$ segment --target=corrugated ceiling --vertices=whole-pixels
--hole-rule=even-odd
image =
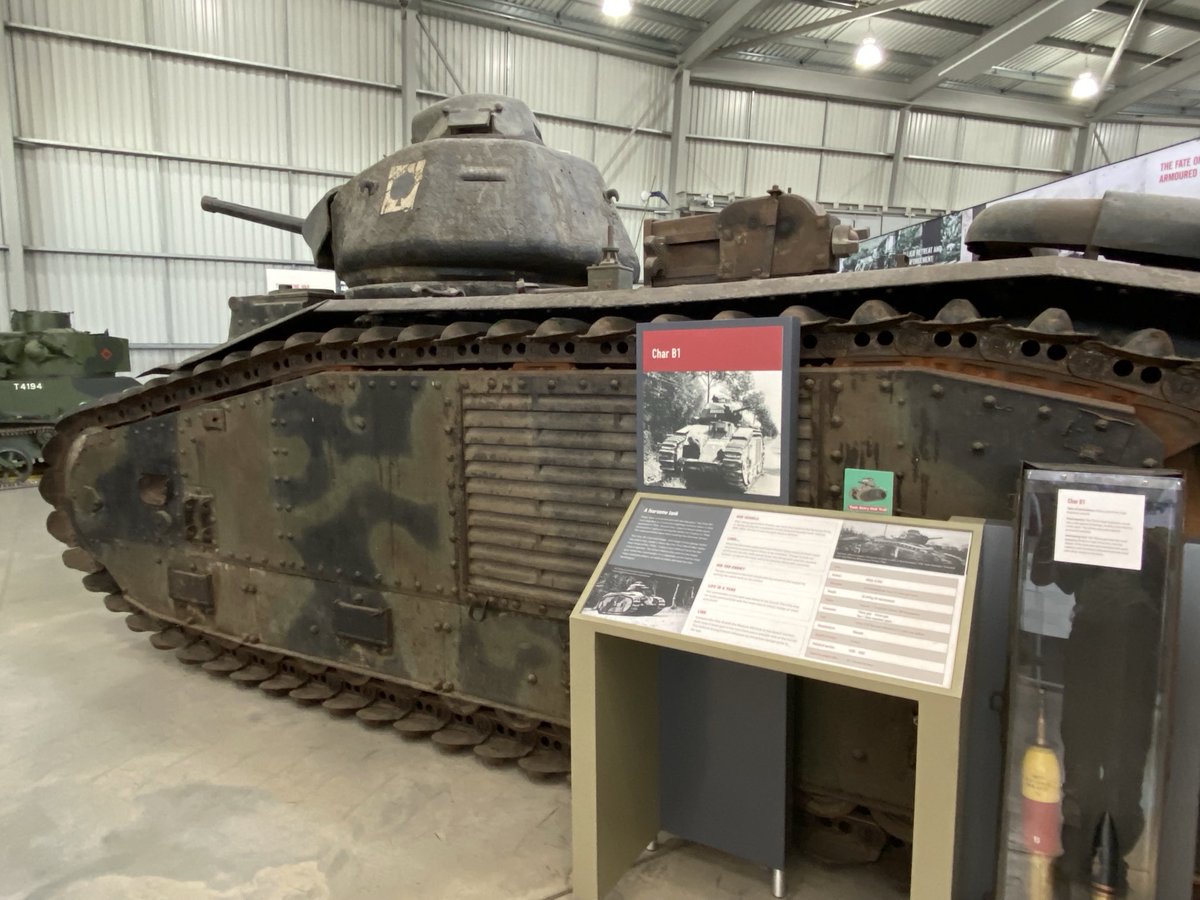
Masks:
[[[771,40],[766,33],[784,31],[843,15],[853,7],[839,0],[787,0],[763,6],[725,39],[725,45],[742,43],[760,33],[762,42],[743,54],[747,58],[770,59],[833,71],[856,72],[853,65],[853,50],[869,32],[891,57],[875,74],[888,79],[916,77],[932,65],[972,46],[982,31],[1003,24],[1035,5],[1028,0],[916,0],[897,13],[810,30],[789,40]],[[1080,52],[1092,47],[1113,48],[1120,40],[1127,21],[1126,15],[1096,9],[1046,38],[1060,45],[1034,44],[1003,60],[995,60],[990,71],[954,87],[980,91],[1067,98],[1070,81],[1086,68],[1102,73],[1109,54]],[[715,21],[731,4],[725,0],[648,0],[635,6],[635,14],[617,23],[600,15],[597,0],[576,0],[564,8],[571,19],[607,29],[688,45],[708,22]],[[1171,59],[1150,68],[1152,58],[1196,51],[1200,44],[1200,3],[1155,2],[1129,42],[1129,57],[1119,66],[1111,91],[1159,72]],[[1166,92],[1141,102],[1141,109],[1155,111],[1156,104],[1179,107],[1179,94]],[[519,4],[542,10],[563,11],[562,0],[514,0]],[[1155,10],[1196,21],[1195,30],[1155,19]],[[657,21],[646,18],[653,11],[687,17],[683,22]]]

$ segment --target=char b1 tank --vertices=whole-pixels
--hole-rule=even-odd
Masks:
[[[116,374],[129,369],[128,341],[120,338],[74,330],[69,312],[27,310],[10,313],[10,332],[0,332],[0,488],[25,482],[40,459],[43,445],[52,437],[54,424],[62,415],[100,397],[139,384],[135,379]]]
[[[737,407],[715,394],[691,421],[664,440],[658,448],[658,460],[664,479],[679,479],[688,488],[722,488],[744,493],[764,472],[765,449],[761,424],[749,414],[749,407]]]
[[[877,502],[887,498],[887,491],[879,486],[873,477],[865,476],[860,479],[851,490],[851,499],[867,502]]]
[[[162,377],[67,417],[46,449],[50,532],[68,545],[63,559],[155,646],[218,675],[495,760],[514,759],[531,773],[561,772],[569,766],[568,617],[636,489],[636,325],[645,321],[786,315],[801,324],[794,502],[840,509],[845,467],[892,471],[895,513],[935,519],[959,515],[1008,519],[1023,460],[1176,467],[1194,475],[1200,424],[1196,305],[1195,243],[1177,239],[1181,222],[1200,220],[1194,205],[1161,218],[1155,267],[1052,255],[844,274],[833,271],[858,237],[818,205],[782,191],[736,203],[718,213],[645,223],[646,287],[630,288],[638,262],[593,165],[544,146],[530,111],[519,100],[477,95],[446,100],[415,116],[412,144],[330,192],[304,220],[208,201],[208,207],[303,233],[318,265],[332,266],[348,286],[344,295],[299,298],[289,311],[161,373]],[[797,688],[797,784],[806,810],[853,838],[860,859],[909,834],[914,799],[915,703],[806,681]],[[994,245],[1011,258],[1058,239],[1040,232],[1024,245],[1009,227]],[[1084,236],[1085,257],[1120,252],[1121,228],[1113,226],[1100,247]],[[245,311],[280,303],[270,296],[239,301]],[[986,211],[973,228],[988,237]]]
[[[895,534],[855,534],[852,525],[847,525],[841,550],[847,558],[878,562],[897,562],[917,565],[923,568],[938,569],[953,572],[963,570],[965,563],[965,554],[955,552],[953,548],[939,546],[937,538],[932,538],[918,529],[908,529]]]

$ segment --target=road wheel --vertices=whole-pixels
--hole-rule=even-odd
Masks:
[[[9,487],[24,482],[32,472],[34,464],[33,456],[29,452],[28,448],[14,442],[0,442],[0,487]]]

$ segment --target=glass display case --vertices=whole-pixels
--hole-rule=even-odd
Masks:
[[[1185,481],[1175,472],[1027,466],[1023,476],[1018,537],[1017,583],[1009,690],[1005,790],[997,896],[1006,900],[1066,900],[1112,896],[1150,899],[1158,897],[1157,847],[1164,828],[1163,801],[1171,710],[1168,686],[1175,659]]]

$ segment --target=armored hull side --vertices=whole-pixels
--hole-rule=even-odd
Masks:
[[[1200,435],[1200,385],[1190,358],[1196,334],[1176,330],[1175,341],[1146,327],[1184,322],[1200,294],[1200,275],[1087,260],[1048,258],[641,290],[430,299],[342,298],[323,301],[191,361],[166,377],[68,417],[50,446],[42,493],[53,506],[49,529],[69,546],[64,556],[131,626],[187,662],[278,692],[495,758],[515,758],[532,772],[562,771],[568,764],[567,616],[635,489],[635,323],[668,314],[700,319],[724,314],[793,315],[802,320],[796,496],[799,505],[839,508],[845,467],[894,470],[896,514],[935,517],[965,515],[1008,519],[1022,460],[1178,467],[1192,474]],[[863,803],[895,834],[912,805],[914,730],[912,705],[860,696],[821,697],[821,686],[806,686],[799,771],[801,787],[847,813]],[[850,721],[869,729],[875,751],[858,755]]]

